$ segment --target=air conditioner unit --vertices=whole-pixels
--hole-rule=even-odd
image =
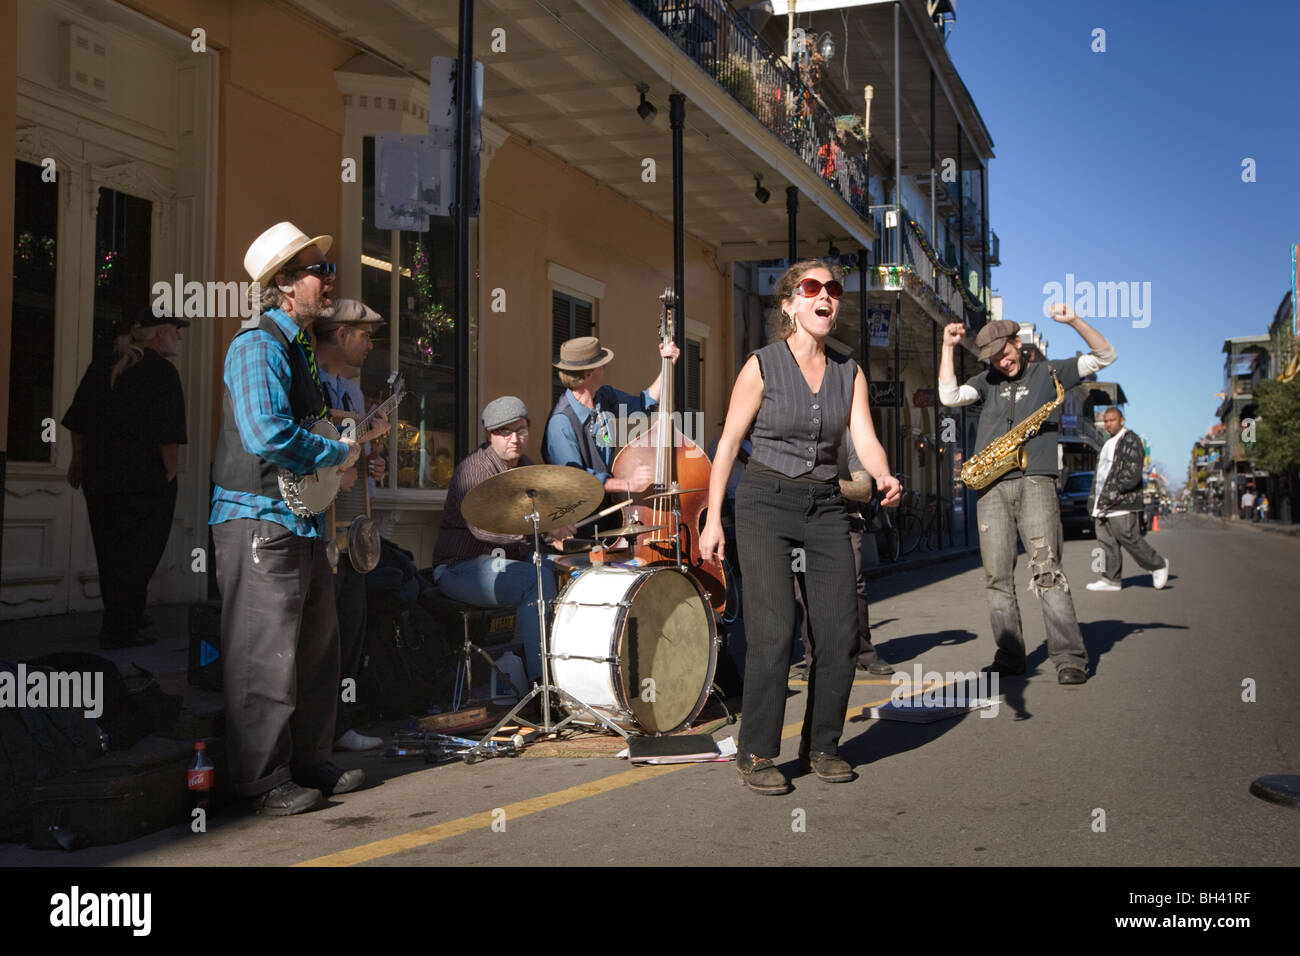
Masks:
[[[108,43],[104,38],[77,24],[68,23],[61,25],[59,33],[61,58],[59,83],[61,87],[97,101],[105,101],[108,97]]]

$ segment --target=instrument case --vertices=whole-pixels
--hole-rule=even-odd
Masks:
[[[194,754],[193,742],[148,736],[129,751],[106,754],[80,770],[34,787],[32,794],[32,832],[30,845],[36,848],[69,849],[121,843],[181,823],[190,823],[193,798],[187,787],[187,771]],[[208,740],[206,749],[215,766],[215,780],[208,811],[219,804],[228,789],[223,740]]]
[[[189,652],[187,672],[188,684],[208,690],[220,692],[223,687],[221,653],[221,618],[222,602],[217,599],[191,603],[189,611]]]

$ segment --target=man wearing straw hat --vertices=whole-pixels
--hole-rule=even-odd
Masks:
[[[339,636],[331,571],[318,519],[295,514],[279,494],[277,477],[281,468],[302,476],[327,466],[351,467],[368,435],[334,441],[311,433],[310,422],[327,414],[309,330],[317,319],[329,314],[335,266],[324,258],[333,241],[329,236],[310,237],[291,223],[281,222],[264,231],[248,248],[243,266],[260,287],[262,312],[258,324],[235,335],[224,363],[223,421],[213,467],[212,533],[216,548],[216,570],[222,597],[222,644],[231,784],[235,793],[249,798],[257,813],[292,815],[317,808],[325,795],[355,790],[365,779],[361,770],[344,771],[330,763],[339,686]]]

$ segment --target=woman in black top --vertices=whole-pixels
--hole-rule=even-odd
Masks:
[[[779,339],[753,353],[738,376],[712,470],[707,521],[699,542],[703,560],[723,557],[724,539],[720,519],[727,478],[741,441],[752,430],[753,449],[736,497],[736,528],[744,591],[747,649],[743,709],[737,766],[745,784],[765,795],[789,792],[789,782],[772,761],[779,755],[791,646],[795,629],[794,573],[806,572],[812,630],[817,636],[799,752],[800,767],[839,783],[854,778],[851,766],[837,755],[855,669],[857,631],[854,570],[847,512],[837,482],[837,455],[847,425],[863,463],[886,495],[884,504],[894,507],[901,493],[870,419],[866,379],[854,361],[824,347],[824,340],[836,324],[842,286],[825,262],[809,259],[790,266],[780,282],[782,325]]]
[[[62,424],[72,432],[73,456],[66,479],[73,488],[83,488],[97,561],[104,612],[100,647],[111,648],[154,643],[156,639],[142,634],[149,581],[161,560],[171,528],[176,503],[179,445],[187,442],[184,397],[177,369],[166,359],[179,354],[184,319],[156,316],[146,307],[128,332],[118,337],[112,353],[90,363]]]

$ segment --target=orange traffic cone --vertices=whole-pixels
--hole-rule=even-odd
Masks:
[[[1154,514],[1153,517],[1153,521],[1151,530],[1153,533],[1159,531],[1160,529],[1159,525],[1158,514]]]

